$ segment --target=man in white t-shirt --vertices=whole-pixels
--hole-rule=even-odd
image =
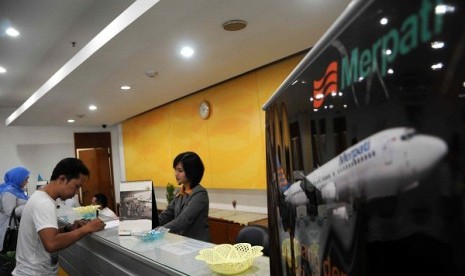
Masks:
[[[59,198],[65,200],[74,196],[76,192],[87,180],[89,176],[89,171],[80,159],[72,158],[65,158],[58,163],[54,169],[49,183],[41,189],[32,194],[24,208],[20,224],[18,240],[16,252],[16,268],[11,275],[57,275],[58,267],[58,251],[70,246],[88,234],[104,229],[105,224],[98,218],[88,221],[80,220],[60,228],[58,226],[55,200]]]

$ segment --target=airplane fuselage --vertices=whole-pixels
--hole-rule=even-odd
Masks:
[[[431,135],[416,134],[413,129],[401,127],[384,130],[373,135],[352,146],[322,166],[306,176],[306,180],[320,190],[324,199],[337,199],[342,195],[353,197],[363,197],[367,199],[396,195],[400,191],[413,187],[428,174],[431,170],[447,152],[447,144],[442,140]],[[293,184],[286,193],[286,198],[290,199],[292,195],[296,196],[299,189],[293,185],[300,185],[300,181]]]

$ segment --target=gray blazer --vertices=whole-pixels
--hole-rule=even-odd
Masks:
[[[202,185],[198,185],[192,189],[192,195],[186,195],[184,196],[177,194],[168,206],[166,210],[159,214],[159,221],[161,226],[170,229],[170,232],[185,236],[191,238],[208,242],[211,240],[208,222],[209,200],[207,191]]]

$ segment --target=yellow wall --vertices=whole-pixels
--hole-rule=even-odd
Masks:
[[[195,151],[202,159],[206,167],[202,185],[209,188],[266,189],[265,138],[264,124],[265,116],[262,106],[304,56],[299,55],[255,71],[142,114],[128,120],[122,123],[123,135],[124,157],[126,168],[126,180],[153,180],[155,186],[165,187],[168,182],[175,183],[172,165],[172,161],[177,154],[184,151]],[[198,114],[198,108],[201,100],[206,100],[210,103],[211,109],[210,117],[206,120],[202,120]]]

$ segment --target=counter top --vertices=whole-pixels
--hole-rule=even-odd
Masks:
[[[208,268],[207,263],[195,259],[200,249],[216,246],[213,244],[204,242],[169,233],[166,233],[162,239],[148,242],[145,242],[133,236],[118,236],[118,227],[113,227],[89,235],[73,246],[80,246],[86,250],[75,251],[67,256],[76,256],[77,252],[90,252],[94,252],[103,260],[105,255],[103,251],[110,251],[107,262],[115,266],[123,266],[129,271],[131,271],[128,267],[133,264],[139,268],[148,271],[162,272],[168,275],[218,275]],[[246,276],[253,275],[270,275],[269,262],[269,258],[262,256],[255,259],[254,264],[251,268],[238,275]],[[78,215],[69,210],[62,209],[58,211],[59,221],[68,221],[72,222]],[[115,254],[123,255],[128,258],[117,258],[129,262],[123,265],[120,261],[114,264]],[[99,263],[98,267],[86,268],[96,270],[103,266]],[[62,261],[68,265],[70,262],[69,258]],[[60,254],[60,258],[66,258],[67,254]],[[87,256],[80,256],[80,258],[90,258]],[[74,266],[70,265],[71,269],[76,269]],[[86,262],[89,266],[91,262]],[[130,276],[130,272],[126,273]]]
[[[209,212],[209,217],[218,218],[225,220],[232,221],[236,223],[238,223],[242,225],[247,225],[251,222],[267,219],[267,215],[265,214],[254,213],[239,211],[220,210],[218,209],[210,209]]]

